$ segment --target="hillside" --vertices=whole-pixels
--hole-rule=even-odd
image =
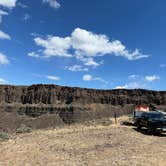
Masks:
[[[11,131],[16,130],[21,124],[25,124],[33,128],[45,128],[59,125],[63,125],[68,124],[106,117],[114,116],[116,111],[117,116],[132,113],[135,104],[153,104],[160,108],[165,108],[166,102],[166,92],[162,91],[152,91],[140,89],[130,90],[121,89],[117,90],[101,90],[89,89],[74,87],[68,87],[53,85],[41,85],[23,86],[17,86],[1,85],[0,88],[0,130],[4,130]]]

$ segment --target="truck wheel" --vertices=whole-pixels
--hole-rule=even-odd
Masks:
[[[138,122],[137,124],[137,129],[140,130],[141,128],[141,126]]]
[[[147,128],[147,133],[149,134],[153,134],[154,132],[154,130],[149,124]]]

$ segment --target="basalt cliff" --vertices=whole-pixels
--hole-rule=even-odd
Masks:
[[[116,113],[117,115],[121,115],[133,112],[134,105],[147,104],[152,104],[159,108],[165,109],[166,103],[166,91],[153,91],[140,89],[130,90],[123,89],[111,90],[103,90],[89,89],[74,87],[67,87],[55,85],[46,85],[38,84],[40,85],[24,86],[20,86],[0,85],[0,130],[14,130],[19,127],[20,124],[25,124],[34,128],[41,128],[59,125],[62,124],[67,124],[105,117],[112,116]]]

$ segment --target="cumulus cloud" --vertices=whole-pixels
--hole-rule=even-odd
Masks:
[[[16,4],[17,0],[0,0],[0,6],[2,6],[8,8],[12,8],[16,6]]]
[[[57,0],[43,0],[43,3],[47,3],[51,6],[50,7],[57,9],[61,7],[60,3],[57,2]]]
[[[82,77],[83,81],[99,81],[105,84],[107,84],[109,83],[100,77],[94,77],[91,75],[87,74]]]
[[[158,80],[160,80],[160,77],[155,75],[150,75],[152,76],[147,76],[146,75],[145,80],[151,82]]]
[[[84,71],[88,71],[88,68],[84,67],[80,65],[72,65],[74,66],[66,67],[64,68],[70,71],[77,72]]]
[[[0,54],[0,65],[2,65],[9,64],[9,60],[8,60],[7,56],[1,53]]]
[[[5,84],[9,82],[5,80],[6,79],[0,78],[0,84]]]
[[[70,49],[70,38],[68,37],[64,38],[56,37],[49,36],[46,40],[39,37],[38,37],[34,39],[36,44],[39,46],[43,47],[45,48],[43,52],[43,53],[45,56],[46,57],[56,56],[65,57],[72,57],[72,56],[69,52],[68,54],[68,49]]]
[[[0,30],[0,39],[5,39],[10,40],[11,38],[9,35],[4,32]]]
[[[55,81],[59,81],[60,79],[60,77],[54,76],[46,76],[47,79]]]
[[[35,42],[38,46],[43,47],[43,53],[45,57],[57,56],[66,57],[74,57],[78,59],[84,63],[84,65],[91,66],[98,66],[102,63],[100,62],[96,62],[95,58],[98,57],[106,55],[110,55],[121,56],[126,58],[129,60],[137,60],[142,58],[146,58],[150,55],[142,54],[137,48],[133,51],[129,51],[126,47],[126,46],[121,43],[121,41],[117,40],[110,40],[106,35],[98,34],[79,28],[76,28],[71,34],[71,35],[67,37],[49,36],[45,39],[38,37],[34,39]],[[71,54],[72,51],[72,56]]]
[[[118,40],[110,41],[108,37],[105,35],[98,34],[94,34],[94,33],[83,29],[77,28],[73,31],[73,32],[71,36],[71,41],[73,48],[77,50],[81,55],[87,55],[90,57],[102,56],[108,54],[113,54],[117,56],[121,56],[125,57],[130,60],[134,60],[147,57],[149,56],[144,54],[140,53],[138,49],[136,49],[132,52],[128,51],[124,45]]]

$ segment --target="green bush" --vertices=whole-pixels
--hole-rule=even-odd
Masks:
[[[23,124],[18,128],[16,129],[16,133],[28,133],[32,131],[33,130],[29,127]]]
[[[5,132],[0,132],[0,141],[7,140],[10,138],[9,134]]]

